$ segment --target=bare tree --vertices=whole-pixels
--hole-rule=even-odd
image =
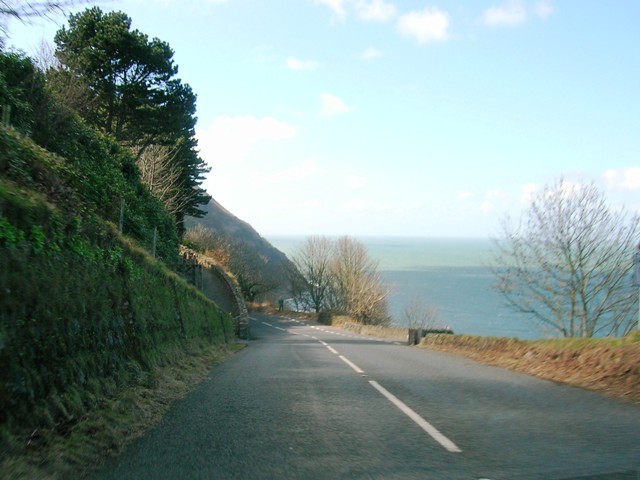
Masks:
[[[352,317],[357,321],[367,324],[383,324],[389,322],[386,299],[389,292],[377,270],[377,263],[370,258],[364,245],[348,237],[343,237],[335,241],[322,237],[309,237],[294,255],[293,262],[304,280],[302,286],[297,280],[294,284],[298,297],[295,301],[318,312],[324,309],[334,309]]]
[[[298,270],[294,263],[292,263],[287,265],[286,274],[288,291],[292,297],[292,300],[296,311],[309,311],[311,307],[310,303],[307,299],[306,292],[306,286],[307,284],[305,279]]]
[[[187,230],[183,240],[191,247],[213,260],[237,281],[243,297],[248,301],[254,301],[275,290],[281,286],[281,279],[275,277],[264,268],[268,263],[268,258],[256,251],[254,247],[240,239],[221,234],[199,223],[196,226]]]
[[[245,300],[253,302],[260,299],[264,299],[265,295],[275,290],[281,286],[282,278],[276,279],[266,273],[264,268],[268,261],[266,257],[257,251],[244,241],[235,239],[229,242],[229,269],[237,280]]]
[[[403,318],[405,325],[409,328],[415,328],[428,329],[436,328],[438,320],[438,310],[436,306],[432,305],[428,305],[416,297],[403,309]]]
[[[45,18],[50,19],[57,15],[63,14],[70,8],[77,4],[88,3],[89,0],[34,0],[30,1],[22,0],[0,0],[0,47],[2,44],[2,40],[6,37],[7,27],[7,23],[9,19],[15,19],[25,23],[30,23],[36,18]]]
[[[389,322],[386,299],[389,293],[378,271],[378,264],[369,255],[365,246],[361,243],[349,237],[345,236],[337,240],[334,250],[334,256],[331,266],[333,281],[333,297],[336,307],[364,324],[383,324]]]
[[[614,211],[608,206],[602,193],[593,185],[571,185],[562,180],[543,189],[537,196],[519,223],[514,225],[507,217],[503,223],[502,238],[496,240],[497,250],[494,271],[497,278],[496,288],[512,307],[533,317],[538,323],[564,337],[625,334],[632,328],[637,312],[637,291],[632,285],[632,253],[639,234],[639,219],[636,214],[630,218],[625,211]]]
[[[185,233],[183,240],[185,244],[211,258],[221,267],[225,270],[231,272],[229,267],[232,249],[230,243],[226,238],[201,224],[197,224],[192,228],[188,229]]]
[[[57,14],[62,14],[68,8],[80,2],[73,0],[62,0],[58,1],[52,0],[27,1],[21,0],[0,0],[0,16],[6,16],[15,18],[21,21],[27,21],[35,17],[48,17]]]
[[[197,193],[194,189],[185,195],[183,170],[176,164],[177,148],[160,145],[152,145],[139,152],[135,149],[131,149],[137,157],[137,164],[140,171],[142,181],[149,189],[154,196],[163,202],[168,211],[174,215],[184,211],[187,206],[191,204]]]
[[[292,260],[298,270],[304,279],[305,285],[304,291],[301,295],[300,301],[309,305],[316,313],[320,312],[323,308],[327,307],[332,279],[331,274],[331,262],[333,251],[333,246],[331,241],[324,237],[311,236],[307,238],[294,255]]]

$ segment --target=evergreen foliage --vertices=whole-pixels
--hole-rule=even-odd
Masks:
[[[108,137],[103,136],[87,125],[73,112],[66,109],[45,87],[44,76],[33,65],[30,59],[16,54],[2,54],[0,58],[0,78],[0,101],[12,105],[11,126],[24,135],[29,135],[42,147],[56,155],[38,153],[31,142],[23,141],[5,129],[0,129],[0,174],[25,186],[37,188],[47,193],[51,201],[73,211],[90,211],[104,219],[118,224],[121,206],[124,200],[123,231],[151,250],[155,228],[157,240],[156,255],[170,265],[175,265],[178,259],[178,237],[174,221],[158,199],[153,197],[146,187],[141,183],[135,162],[130,153]]]
[[[169,146],[175,150],[173,160],[182,174],[177,188],[186,202],[175,215],[180,230],[185,215],[198,216],[203,214],[197,207],[210,199],[200,186],[207,168],[197,152],[195,105],[196,97],[190,86],[175,77],[179,70],[173,61],[173,51],[167,43],[156,38],[150,40],[147,35],[131,28],[131,19],[122,12],[103,13],[97,6],[69,17],[69,28],[62,28],[55,37],[57,48],[56,54],[64,70],[84,81],[95,94],[95,105],[80,112],[88,123],[114,138],[118,143],[132,148],[138,157],[151,145]]]

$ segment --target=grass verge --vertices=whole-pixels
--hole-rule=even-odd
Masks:
[[[212,368],[229,355],[243,348],[243,344],[228,344],[207,347],[195,352],[172,364],[160,367],[146,379],[143,386],[137,386],[123,391],[113,398],[100,400],[96,407],[64,432],[38,430],[10,436],[6,431],[0,432],[12,446],[15,454],[5,459],[0,466],[1,477],[8,479],[28,479],[55,480],[70,478],[84,478],[101,466],[108,457],[118,455],[127,444],[140,436],[159,421],[175,400],[183,397],[205,378]]]
[[[640,331],[630,333],[625,338],[583,339],[523,340],[508,338],[478,337],[459,335],[426,335],[419,347],[461,354],[480,362],[509,369],[534,376],[599,392],[608,396],[640,404]]]

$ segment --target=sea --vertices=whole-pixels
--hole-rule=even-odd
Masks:
[[[369,256],[378,262],[378,269],[390,291],[388,305],[393,324],[397,326],[406,326],[406,316],[417,305],[423,308],[433,308],[435,315],[433,326],[438,328],[449,327],[457,334],[535,339],[551,337],[553,333],[542,329],[533,319],[507,306],[503,298],[493,287],[496,280],[491,268],[494,256],[494,243],[491,239],[469,238],[439,238],[353,237],[366,246]],[[307,237],[289,236],[270,236],[266,239],[275,247],[291,258]]]

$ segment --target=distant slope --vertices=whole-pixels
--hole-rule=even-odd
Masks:
[[[284,253],[274,247],[255,230],[251,225],[235,216],[215,200],[211,199],[209,203],[199,208],[207,213],[203,218],[186,217],[185,226],[192,229],[198,223],[225,237],[237,245],[241,245],[245,252],[253,258],[253,263],[257,264],[264,279],[270,283],[280,285],[270,296],[286,295],[288,273],[293,267],[292,263]]]

